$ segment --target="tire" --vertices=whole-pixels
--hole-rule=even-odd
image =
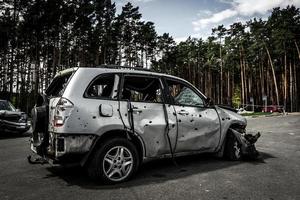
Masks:
[[[90,161],[87,167],[87,171],[89,176],[94,179],[103,181],[110,184],[123,182],[129,180],[136,172],[138,168],[140,163],[138,153],[136,148],[133,143],[126,139],[122,138],[115,138],[108,140],[101,144],[100,148],[95,152]]]
[[[237,139],[232,133],[228,133],[228,135],[226,139],[225,147],[225,151],[224,154],[227,159],[234,161],[238,161],[242,159],[242,151],[240,142]]]

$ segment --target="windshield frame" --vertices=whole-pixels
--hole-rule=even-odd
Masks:
[[[0,106],[0,110],[9,111],[16,111],[16,108],[12,105],[14,104],[12,104],[8,101],[4,100],[0,100],[0,103],[4,102],[2,103],[6,104],[5,107],[6,105],[6,109],[1,109],[1,108]]]

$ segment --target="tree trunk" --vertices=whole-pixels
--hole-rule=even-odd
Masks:
[[[293,112],[293,76],[292,65],[291,60],[289,64],[290,79],[290,85],[289,83],[290,89],[290,112]]]
[[[285,50],[284,59],[284,108],[286,111],[287,97],[287,59],[286,52]]]
[[[240,51],[240,71],[241,85],[241,98],[242,96],[241,100],[241,104],[244,105],[244,98],[245,100],[244,91],[244,81],[243,76],[244,78],[243,73],[244,69],[243,71],[243,65],[242,56],[241,49]]]
[[[279,108],[279,97],[277,84],[275,72],[273,64],[271,57],[271,56],[267,47],[266,44],[264,44],[265,48],[266,49],[270,64],[272,72],[274,84],[276,97],[276,103]]]
[[[222,53],[221,40],[221,36],[220,39],[220,103],[223,104],[223,68]]]

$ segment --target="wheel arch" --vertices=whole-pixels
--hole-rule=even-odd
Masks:
[[[232,129],[236,130],[240,132],[240,131],[245,129],[246,127],[247,126],[238,122],[233,122],[235,123],[230,124],[226,130],[223,137],[222,138],[221,144],[217,152],[217,156],[220,157],[222,157],[224,154],[225,147],[226,141],[231,131],[229,130]]]
[[[85,166],[89,161],[93,155],[97,150],[101,144],[102,144],[106,141],[113,138],[125,138],[131,141],[137,149],[138,155],[139,153],[139,159],[141,163],[143,159],[146,154],[146,151],[144,142],[141,137],[137,134],[127,130],[117,129],[113,130],[111,130],[104,133],[96,138],[91,147],[88,153],[84,157],[81,161],[80,164],[81,166]]]

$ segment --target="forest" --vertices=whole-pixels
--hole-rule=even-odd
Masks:
[[[274,8],[267,19],[260,19],[254,18],[246,22],[236,22],[227,27],[220,25],[212,29],[211,36],[206,39],[189,37],[186,41],[176,43],[171,35],[167,33],[160,35],[156,32],[154,23],[150,21],[144,21],[138,7],[130,3],[125,4],[121,11],[117,12],[115,3],[109,0],[4,0],[0,2],[0,99],[10,99],[15,106],[20,108],[26,112],[30,111],[38,94],[43,92],[47,87],[56,73],[61,70],[72,67],[95,67],[103,64],[112,65],[121,65],[146,68],[155,71],[174,75],[184,78],[193,84],[216,103],[230,105],[236,107],[253,102],[257,105],[263,105],[263,97],[267,97],[267,105],[279,105],[284,107],[287,112],[300,111],[300,74],[299,70],[300,66],[300,10],[292,5],[285,8]]]

